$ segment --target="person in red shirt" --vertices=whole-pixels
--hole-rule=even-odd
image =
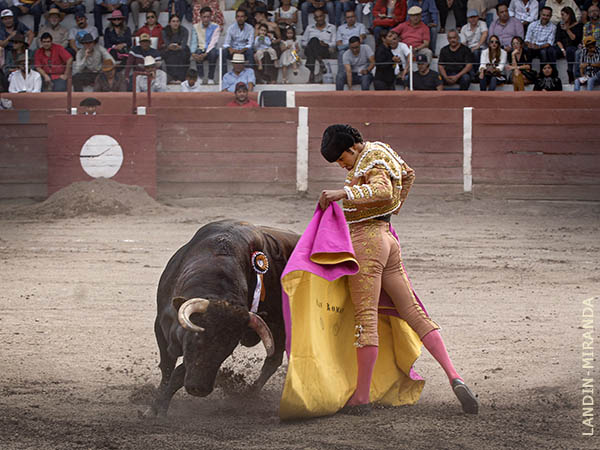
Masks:
[[[423,54],[427,56],[429,62],[431,63],[433,52],[429,48],[430,33],[429,28],[422,20],[421,17],[422,9],[417,6],[413,6],[408,11],[409,20],[400,24],[393,29],[398,35],[401,42],[413,48],[413,58],[418,54]]]
[[[44,90],[61,91],[66,91],[67,84],[66,82],[69,71],[70,72],[73,59],[70,53],[61,46],[52,42],[52,35],[46,32],[41,35],[40,40],[41,47],[35,52],[34,59],[35,67],[42,77],[44,81]]]
[[[235,99],[227,104],[227,106],[248,108],[259,107],[258,103],[248,98],[248,88],[244,82],[238,82],[235,88]]]
[[[380,37],[382,32],[390,29],[405,21],[407,10],[407,0],[376,0],[373,10],[373,33],[377,47],[381,44]]]
[[[154,11],[146,12],[146,22],[144,26],[138,29],[138,30],[135,34],[136,36],[140,36],[145,33],[153,37],[158,38],[158,44],[157,49],[161,49],[164,45],[163,36],[162,38],[163,27],[158,23],[156,14]]]

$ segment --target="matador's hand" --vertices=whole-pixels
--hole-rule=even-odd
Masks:
[[[324,190],[321,194],[319,200],[319,204],[322,210],[326,210],[330,203],[335,201],[347,198],[346,190],[340,189],[342,190]]]

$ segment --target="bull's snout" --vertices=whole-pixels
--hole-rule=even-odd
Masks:
[[[191,395],[199,397],[205,397],[209,395],[213,390],[213,386],[206,387],[198,386],[187,386],[186,384],[185,388],[187,392]]]

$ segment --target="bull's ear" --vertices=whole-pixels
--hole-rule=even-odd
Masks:
[[[177,297],[172,298],[172,304],[175,310],[178,311],[179,311],[179,309],[188,299],[179,296]]]

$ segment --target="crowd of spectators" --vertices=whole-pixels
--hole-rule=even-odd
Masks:
[[[236,94],[242,82],[250,92],[257,84],[277,82],[281,68],[282,83],[287,83],[291,71],[296,77],[303,64],[309,71],[309,83],[334,83],[338,91],[358,85],[364,90],[424,89],[433,90],[453,89],[468,90],[473,83],[478,83],[482,91],[495,89],[499,84],[512,83],[515,90],[524,90],[529,83],[537,90],[563,90],[556,64],[559,59],[566,59],[566,77],[576,90],[594,88],[600,77],[600,52],[596,49],[600,38],[600,9],[597,0],[434,0],[248,0],[236,2],[235,22],[224,29],[224,17],[218,0],[93,0],[94,25],[88,23],[83,0],[0,0],[0,90],[15,92],[65,91],[71,69],[74,90],[114,91],[139,90],[166,91],[169,84],[178,85],[182,92],[199,91],[201,84],[221,84],[222,88]],[[66,14],[74,14],[75,26],[69,30],[61,24]],[[446,33],[448,43],[435,55],[439,33]],[[32,31],[18,18],[26,13],[34,17]],[[456,28],[446,30],[449,11],[454,15]],[[157,21],[161,12],[168,12],[168,24],[164,27]],[[103,29],[103,15],[108,15],[109,25]],[[333,77],[331,64],[337,64],[337,77]],[[137,17],[143,12],[146,21],[140,24]],[[430,67],[437,56],[437,72]],[[131,13],[134,29],[127,25]],[[192,24],[188,29],[182,23],[184,19]],[[220,51],[223,65],[217,68]],[[410,74],[411,56],[415,67]],[[205,81],[205,62],[208,70]]]

